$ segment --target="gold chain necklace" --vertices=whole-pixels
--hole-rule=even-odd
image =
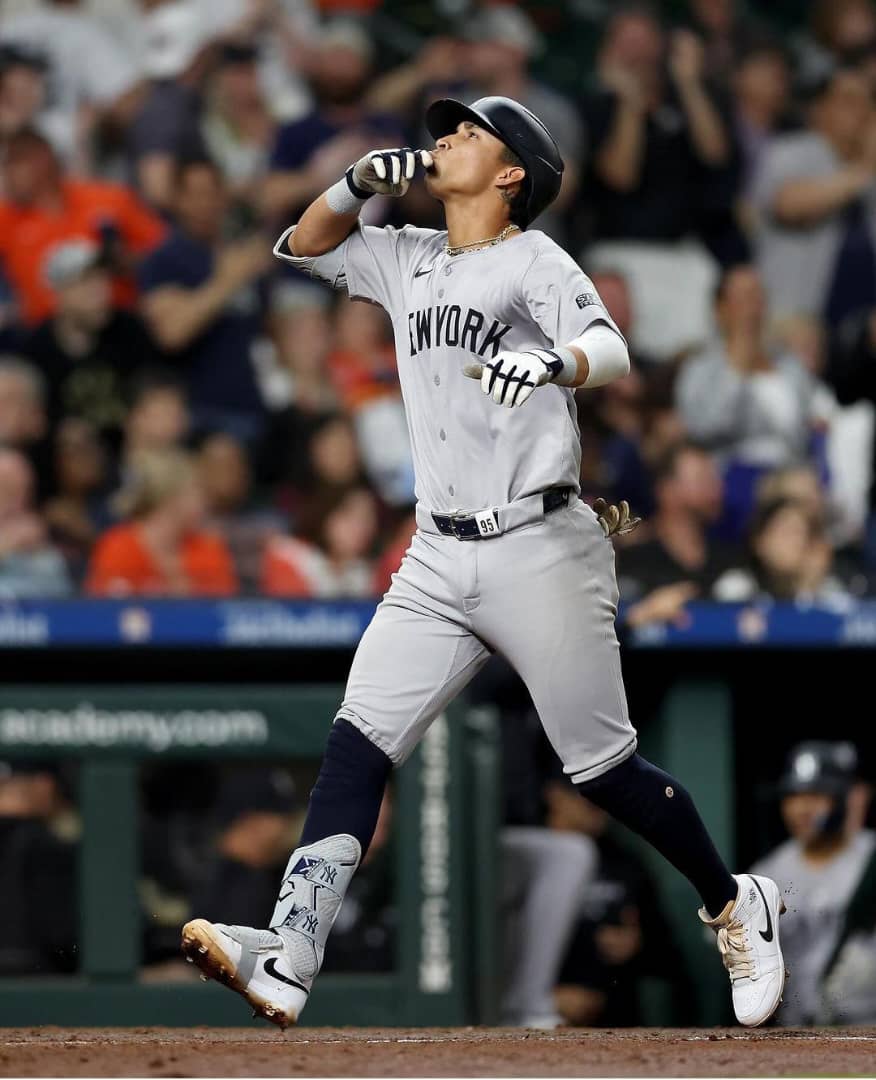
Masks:
[[[505,240],[511,233],[519,228],[516,224],[509,222],[497,236],[483,240],[476,241],[461,245],[453,246],[445,243],[445,254],[449,256],[454,256],[470,250],[495,246]]]

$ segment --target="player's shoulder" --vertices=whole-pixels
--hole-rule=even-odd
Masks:
[[[579,263],[553,239],[539,230],[526,230],[513,243],[521,245],[518,252],[523,275],[534,271],[553,273],[565,271],[582,273]]]
[[[391,225],[384,226],[384,230],[398,245],[412,248],[416,247],[441,246],[446,242],[447,232],[407,224],[397,228]]]
[[[534,258],[576,262],[572,256],[552,238],[539,230],[529,229],[522,233],[516,241]]]

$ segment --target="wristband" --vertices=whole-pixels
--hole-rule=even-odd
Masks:
[[[333,212],[340,215],[359,212],[367,199],[371,197],[372,193],[359,188],[352,179],[352,166],[344,176],[325,192],[326,203]]]
[[[577,377],[578,371],[578,362],[571,350],[566,347],[560,346],[553,349],[545,349],[539,350],[539,354],[552,372],[551,381],[561,385],[573,385]],[[545,360],[546,356],[551,357],[551,360]]]

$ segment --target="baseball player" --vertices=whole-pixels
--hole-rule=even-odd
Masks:
[[[786,976],[777,933],[782,901],[773,880],[728,873],[683,785],[637,755],[636,733],[628,717],[614,623],[618,598],[612,545],[606,534],[630,524],[615,508],[599,517],[579,499],[580,444],[574,390],[599,387],[629,371],[627,346],[585,273],[550,238],[528,227],[558,194],[564,166],[555,142],[539,118],[511,99],[489,96],[470,105],[443,99],[430,105],[425,122],[436,143],[433,150],[392,149],[369,152],[312,204],[276,244],[274,254],[338,289],[382,306],[391,318],[415,464],[418,531],[360,643],[311,798],[299,848],[291,855],[267,930],[194,921],[183,927],[183,951],[202,971],[242,994],[257,1012],[282,1027],[296,1021],[310,992],[347,886],[370,842],[389,773],[407,758],[431,723],[495,651],[503,653],[524,680],[564,771],[588,798],[649,841],[693,883],[704,901],[699,917],[713,929],[731,980],[735,1014],[743,1025],[763,1024],[779,1005]],[[361,226],[359,212],[372,195],[404,196],[418,167],[423,167],[428,191],[443,204],[447,230]]]

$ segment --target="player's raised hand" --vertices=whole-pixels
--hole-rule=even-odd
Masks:
[[[347,172],[348,180],[355,193],[361,193],[362,197],[374,194],[381,194],[398,197],[406,193],[414,176],[418,161],[427,170],[432,164],[431,154],[426,150],[414,150],[410,148],[371,150],[357,161]]]
[[[501,352],[491,359],[483,362],[474,359],[466,364],[463,369],[464,374],[471,378],[480,379],[483,392],[491,396],[496,403],[511,407],[523,405],[534,389],[555,379],[563,370],[563,360],[550,350],[535,349],[523,352]]]

